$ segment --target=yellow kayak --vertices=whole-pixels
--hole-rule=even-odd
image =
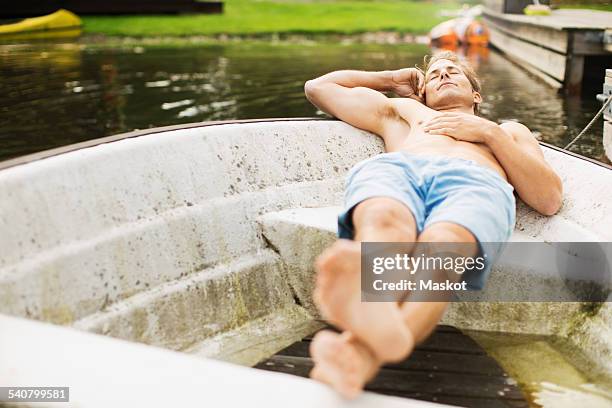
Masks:
[[[65,9],[61,9],[53,13],[40,17],[28,18],[16,23],[3,25],[0,25],[0,36],[6,34],[18,34],[36,32],[51,30],[63,30],[79,28],[81,25],[81,19],[73,13]]]

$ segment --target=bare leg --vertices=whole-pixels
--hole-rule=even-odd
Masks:
[[[372,326],[362,325],[361,335],[354,335],[347,331],[340,335],[329,332],[323,332],[316,336],[311,346],[311,352],[316,365],[311,374],[312,378],[330,384],[344,396],[350,398],[357,396],[367,381],[373,377],[383,363],[396,359],[382,356],[374,351],[377,344],[393,347],[404,339],[409,346],[405,354],[410,353],[415,342],[421,342],[429,335],[444,313],[448,302],[407,302],[401,305],[391,304],[360,303],[359,252],[350,242],[340,241],[321,261],[317,282],[317,303],[340,322],[339,326],[346,328],[360,327],[360,318],[367,317],[385,321],[386,327],[382,325],[378,329],[390,331],[391,337],[380,336],[380,332],[372,336]],[[368,222],[368,213],[376,209],[379,214],[390,203],[381,198],[370,202],[368,211],[355,211],[354,219],[360,239],[371,241],[368,236],[373,235],[380,241],[411,242],[409,232],[415,227],[411,213],[401,205],[395,208],[396,213],[387,212],[391,217]],[[470,242],[475,244],[475,239],[468,230],[455,224],[438,223],[423,231],[416,243],[423,242]],[[405,222],[408,216],[408,227],[405,223],[399,228],[391,228],[400,217]],[[408,335],[404,338],[404,329],[408,329]],[[393,353],[401,353],[405,350],[397,349]],[[398,310],[402,321],[396,319]],[[382,233],[387,230],[387,235]]]
[[[323,316],[336,326],[349,331],[368,347],[378,359],[384,362],[398,361],[406,357],[413,348],[414,342],[412,334],[405,325],[399,308],[396,303],[361,302],[361,250],[360,243],[355,241],[339,240],[320,256],[316,265],[318,273],[314,298]],[[365,201],[357,206],[353,215],[353,221],[357,232],[356,239],[365,241],[402,242],[414,242],[416,238],[416,228],[414,219],[407,207],[395,200],[388,198],[374,198]]]
[[[330,385],[347,398],[354,398],[361,392],[366,382],[374,376],[384,361],[397,360],[408,354],[412,349],[414,343],[411,335],[404,322],[404,317],[396,303],[361,303],[360,286],[360,243],[340,240],[325,252],[317,262],[317,286],[314,294],[315,300],[323,315],[339,327],[349,329],[340,335],[329,331],[324,331],[315,336],[311,345],[311,354],[315,362],[315,367],[310,374],[312,378]],[[367,241],[396,242],[414,242],[416,238],[416,226],[413,216],[404,205],[389,198],[377,198],[366,201],[358,206],[353,213],[353,221],[357,231],[356,239]],[[361,338],[350,331],[355,329],[365,338]],[[375,353],[372,346],[376,347],[382,356]]]
[[[422,302],[411,300],[409,297],[408,301],[399,306],[405,323],[413,335],[416,343],[420,343],[426,339],[436,326],[442,317],[448,305],[448,301],[434,302]],[[420,243],[433,243],[437,242],[446,243],[469,243],[474,244],[462,247],[467,251],[463,256],[474,256],[477,252],[477,245],[476,240],[470,231],[454,223],[441,222],[433,224],[427,228],[419,235],[417,245]]]

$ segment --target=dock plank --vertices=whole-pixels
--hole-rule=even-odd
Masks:
[[[566,59],[565,55],[540,47],[511,36],[502,31],[492,26],[489,27],[491,44],[503,52],[523,61],[528,64],[561,82],[565,79],[565,67]]]
[[[510,21],[494,14],[486,14],[485,21],[490,28],[492,27],[508,35],[516,37],[528,42],[563,54],[567,54],[568,42],[568,32],[563,30],[559,30],[527,24],[523,24]]]
[[[534,16],[519,14],[514,14],[500,13],[489,9],[485,9],[484,14],[493,16],[516,23],[527,24],[540,27],[545,27],[560,30],[574,29],[593,30],[602,30],[612,27],[612,12],[601,11],[582,9],[565,9],[553,10],[549,16]]]
[[[608,54],[602,40],[604,33],[612,28],[612,12],[579,9],[567,10],[553,10],[551,14],[546,16],[536,16],[502,13],[489,8],[483,11],[483,18],[489,28],[491,45],[503,52],[512,60],[556,88],[562,88],[566,94],[577,95],[581,93],[585,78],[586,56],[598,59],[597,67],[589,65],[589,70],[604,68],[606,58],[600,58]]]
[[[365,388],[370,391],[383,394],[476,408],[528,408],[527,403],[522,392],[495,361],[485,353],[476,342],[453,327],[440,325],[431,337],[424,343],[418,346],[408,359],[400,363],[386,365]],[[307,377],[314,364],[310,358],[308,349],[313,336],[308,337],[287,347],[268,359],[259,363],[255,368]]]

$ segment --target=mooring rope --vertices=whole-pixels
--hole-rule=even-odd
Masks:
[[[612,100],[612,95],[610,95],[601,108],[593,118],[585,127],[571,142],[567,144],[564,148],[566,150],[570,147],[582,136],[586,133],[586,132],[601,115]]]

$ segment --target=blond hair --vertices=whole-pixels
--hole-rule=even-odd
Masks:
[[[473,68],[464,60],[460,58],[454,52],[448,51],[442,51],[431,56],[427,55],[424,58],[424,69],[420,71],[425,75],[429,68],[436,62],[443,59],[448,60],[459,66],[462,71],[469,81],[472,87],[472,90],[481,93],[481,84]],[[475,102],[473,107],[475,115],[478,115],[479,111],[479,104]],[[425,100],[426,95],[423,95],[423,99]]]

